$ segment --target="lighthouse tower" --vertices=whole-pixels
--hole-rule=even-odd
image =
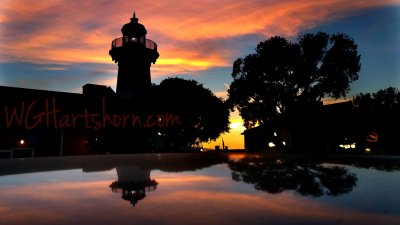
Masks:
[[[145,89],[151,85],[151,78],[150,71],[151,63],[154,64],[159,56],[157,49],[157,44],[153,41],[149,39],[146,39],[147,32],[145,28],[142,24],[138,23],[138,19],[134,13],[131,21],[123,26],[121,30],[123,36],[112,41],[111,49],[109,52],[114,62],[118,64],[117,94],[122,98],[129,99],[137,96]]]

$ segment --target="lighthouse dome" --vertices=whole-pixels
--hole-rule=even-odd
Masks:
[[[138,18],[136,18],[135,12],[130,20],[131,20],[131,22],[124,25],[121,30],[123,34],[123,36],[134,37],[142,37],[146,35],[147,33],[146,29],[145,28],[143,24],[138,23]]]

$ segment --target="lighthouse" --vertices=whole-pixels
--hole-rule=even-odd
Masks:
[[[159,56],[157,49],[157,44],[153,41],[146,38],[147,31],[144,26],[138,22],[139,20],[134,13],[129,23],[125,24],[122,28],[122,36],[113,40],[111,46],[109,53],[115,63],[118,63],[118,73],[116,93],[122,98],[127,99],[133,98],[139,96],[145,89],[151,85],[151,76],[150,71],[151,63],[154,64]]]

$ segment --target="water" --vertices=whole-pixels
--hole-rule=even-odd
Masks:
[[[8,160],[0,160],[0,224],[184,224],[400,224],[400,160],[393,158],[350,158],[311,159],[303,157],[277,156],[258,154],[155,154],[151,155],[97,156]]]

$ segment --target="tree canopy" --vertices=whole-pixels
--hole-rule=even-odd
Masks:
[[[387,89],[380,90],[375,93],[357,94],[353,101],[355,106],[360,110],[366,112],[366,111],[378,113],[384,113],[386,117],[389,114],[393,114],[400,115],[400,92],[397,88],[391,87],[385,88]]]
[[[361,132],[365,141],[365,136],[369,136],[371,133],[375,133],[377,144],[378,152],[383,152],[389,154],[399,154],[400,145],[398,138],[400,133],[399,129],[400,123],[400,92],[398,88],[390,87],[373,93],[358,94],[353,101],[357,114],[356,125]]]
[[[218,138],[220,134],[229,130],[229,109],[222,99],[215,96],[212,91],[206,88],[201,84],[194,80],[188,80],[177,78],[167,78],[158,85],[152,85],[146,89],[134,98],[114,101],[119,104],[108,106],[117,114],[126,115],[127,124],[134,120],[135,127],[112,127],[93,131],[93,137],[88,146],[94,149],[106,150],[113,153],[126,153],[156,151],[172,151],[174,152],[186,150],[194,144],[212,140]]]
[[[360,68],[360,57],[356,44],[353,39],[344,34],[329,35],[323,32],[313,34],[306,34],[298,37],[298,42],[291,42],[282,37],[276,36],[258,44],[255,53],[238,59],[234,62],[232,74],[233,80],[228,91],[229,98],[227,102],[232,109],[237,108],[244,121],[244,125],[249,128],[257,124],[261,125],[279,119],[293,111],[309,106],[320,101],[325,97],[339,98],[345,96],[350,89],[350,84],[357,79]]]
[[[225,103],[219,98],[214,95],[209,89],[205,88],[195,80],[186,80],[179,78],[167,78],[160,83],[156,88],[156,106],[158,112],[164,112],[173,114],[178,116],[180,123],[170,127],[164,128],[160,131],[167,141],[174,144],[176,148],[180,147],[185,148],[197,142],[201,142],[215,140],[222,133],[228,131],[229,127],[229,110]]]

